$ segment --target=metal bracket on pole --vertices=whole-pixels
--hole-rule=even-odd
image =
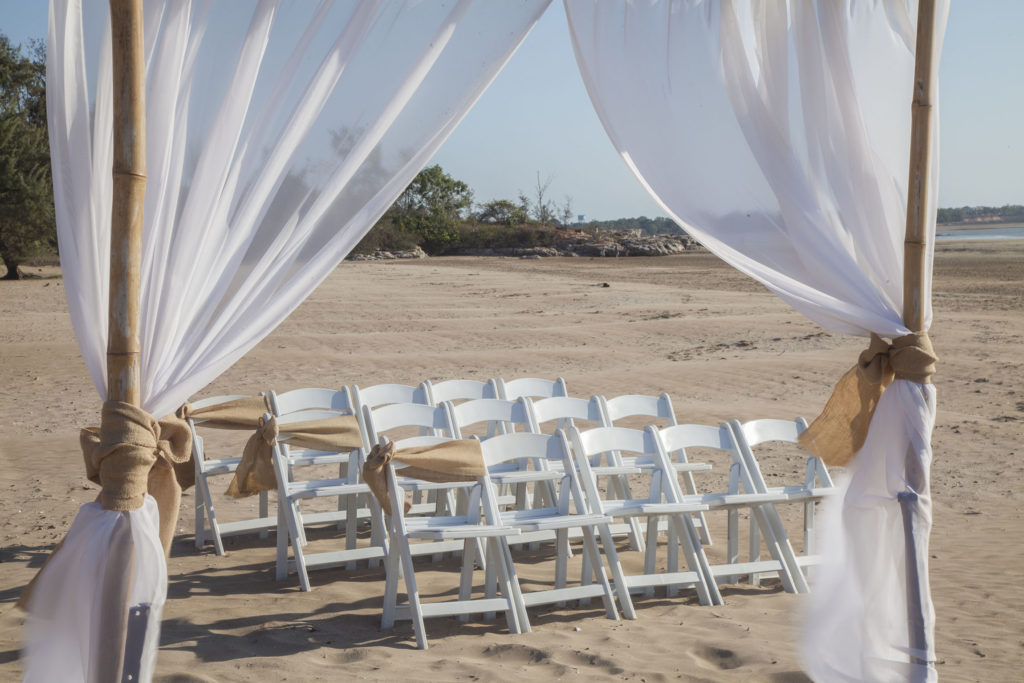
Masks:
[[[130,607],[128,616],[124,656],[121,679],[121,683],[136,683],[140,682],[141,661],[145,644],[151,607],[149,603],[143,603]]]

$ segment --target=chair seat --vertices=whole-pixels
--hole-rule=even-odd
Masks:
[[[817,487],[809,488],[805,486],[788,486],[784,487],[773,487],[768,489],[768,492],[774,494],[784,494],[787,500],[818,500],[828,496],[834,495],[838,492],[838,488],[834,487]]]
[[[213,475],[231,473],[235,472],[242,459],[240,456],[233,458],[227,458],[215,460],[206,459],[202,461],[202,473],[208,475]]]
[[[367,484],[359,483],[353,484],[344,479],[326,479],[319,480],[288,482],[286,489],[289,498],[302,499],[350,495],[371,492]]]
[[[542,509],[506,511],[501,514],[502,524],[516,527],[525,531],[548,531],[561,529],[596,526],[602,524],[610,524],[613,520],[609,516],[597,514],[559,514],[554,508],[540,508]]]
[[[709,510],[709,506],[703,502],[663,503],[652,503],[639,500],[615,500],[602,503],[605,514],[612,517],[647,516],[699,512]]]
[[[350,453],[343,453],[308,450],[294,450],[289,453],[288,461],[290,465],[297,466],[304,466],[326,464],[334,464],[347,463],[350,457]]]
[[[548,481],[558,481],[564,476],[563,472],[550,470],[546,471],[542,470],[515,470],[517,471],[499,472],[491,472],[491,479],[497,484],[515,484]]]
[[[486,537],[517,536],[522,532],[517,528],[484,524],[467,524],[465,515],[464,516],[406,518],[407,536],[411,538],[432,540]]]
[[[752,505],[777,503],[792,500],[790,495],[780,490],[776,490],[765,493],[712,493],[698,495],[704,503],[717,508],[734,507],[748,507]]]

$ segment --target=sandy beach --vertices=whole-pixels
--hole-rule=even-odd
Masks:
[[[839,375],[853,364],[865,340],[828,333],[713,256],[702,252],[659,258],[533,260],[457,257],[395,262],[343,263],[280,328],[196,397],[305,387],[468,378],[564,377],[573,396],[670,393],[680,421],[711,424],[730,419],[815,417]],[[608,621],[599,604],[531,610],[533,633],[513,637],[499,621],[428,620],[429,651],[417,651],[408,621],[389,631],[379,630],[383,569],[333,569],[311,572],[312,592],[301,593],[297,579],[274,581],[274,538],[230,538],[226,557],[194,549],[192,533],[194,491],[187,491],[169,566],[169,588],[156,681],[478,680],[543,679],[730,681],[804,681],[796,645],[801,597],[785,594],[777,582],[723,587],[724,607],[700,607],[692,590],[677,597],[637,597],[637,621]],[[1024,659],[1024,585],[1017,583],[1024,555],[1024,240],[942,243],[936,253],[932,337],[938,355],[938,420],[934,435],[932,571],[939,676],[946,681],[1007,681],[1019,679]],[[99,402],[76,346],[58,269],[29,269],[38,278],[0,284],[0,588],[0,680],[19,680],[20,615],[13,602],[95,489],[84,477],[77,431],[98,421]],[[457,565],[424,561],[421,572],[428,589],[446,590],[457,582]],[[801,456],[762,463],[770,477],[803,478]],[[219,500],[218,514],[239,519],[255,509],[255,500]],[[712,520],[713,556],[724,554],[724,518]],[[222,457],[241,445],[236,434],[210,439]],[[789,506],[786,527],[799,547],[799,506]],[[312,543],[328,545],[337,539],[328,530],[311,532]],[[543,576],[550,563],[541,556],[524,574]],[[710,484],[723,483],[726,472],[715,469]],[[213,488],[222,492],[229,479],[219,478]]]

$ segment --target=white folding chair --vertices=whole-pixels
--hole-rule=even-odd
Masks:
[[[453,402],[457,401],[498,398],[498,388],[495,380],[491,379],[486,382],[474,380],[454,379],[436,383],[426,380],[422,383],[426,393],[427,401],[430,405],[438,405],[446,401]]]
[[[603,530],[603,538],[610,538],[607,528],[612,518],[588,510],[564,434],[508,433],[482,441],[481,447],[488,474],[484,479],[483,505],[488,521],[519,529],[525,533],[553,535],[556,539],[556,564],[553,588],[524,592],[519,584],[522,600],[521,623],[529,624],[526,607],[601,597],[608,617],[618,620],[615,599],[595,539],[595,531]],[[524,456],[534,460],[558,463],[558,495],[551,507],[500,511],[493,473],[507,471],[504,466]],[[577,530],[583,541],[584,552],[597,577],[597,583],[591,583],[591,571],[582,572],[579,586],[567,587],[570,530]],[[618,596],[624,612],[630,618],[636,617],[614,545],[604,544],[604,550],[616,582]],[[490,563],[487,568],[489,576],[492,572]]]
[[[605,417],[605,426],[615,426],[617,422],[632,418],[653,418],[662,422],[658,427],[666,427],[678,424],[671,401],[667,393],[663,393],[659,396],[629,394],[611,398],[599,397]],[[699,463],[688,463],[684,450],[673,454],[671,460],[683,483],[684,494],[693,495],[697,493],[693,473],[708,467]],[[703,544],[710,545],[711,541],[704,513],[697,513],[694,520]]]
[[[726,492],[704,492],[691,497],[702,502],[711,511],[726,510],[729,518],[727,563],[710,567],[710,572],[716,581],[736,582],[739,576],[764,572],[777,572],[785,590],[789,592],[806,592],[807,584],[797,567],[795,556],[774,504],[787,501],[786,494],[769,492],[762,486],[758,486],[741,452],[730,425],[723,423],[718,427],[686,424],[676,425],[659,430],[651,428],[660,451],[668,458],[668,454],[700,448],[704,453],[716,451],[727,455],[730,469],[730,486]],[[751,561],[742,563],[738,560],[738,513],[739,509],[749,509],[753,526],[760,530],[771,559],[760,561],[760,538],[756,536],[751,540]],[[671,567],[677,561],[672,553],[675,546],[669,545],[669,563]],[[672,483],[678,488],[678,480]]]
[[[259,493],[259,517],[240,521],[218,522],[208,477],[235,473],[242,456],[216,459],[207,458],[204,439],[196,428],[205,422],[200,418],[189,417],[187,421],[192,435],[196,490],[195,501],[195,547],[201,550],[207,541],[213,541],[217,555],[224,556],[223,537],[257,532],[264,537],[270,529],[276,528],[277,518],[269,515],[269,500],[267,492]],[[224,395],[198,400],[191,404],[194,410],[208,407],[246,397],[238,395]],[[243,440],[237,448],[241,454]],[[246,439],[250,434],[243,432]]]
[[[599,398],[595,396],[588,400],[579,398],[558,396],[534,401],[527,399],[529,412],[534,423],[532,430],[538,433],[551,432],[573,426],[582,431],[601,426],[610,426]],[[632,465],[623,470],[618,469],[624,463],[608,461],[604,466],[599,460],[593,460],[590,466],[596,477],[607,477],[618,499],[632,498],[626,474],[636,468]],[[613,535],[629,534],[632,549],[643,552],[644,548],[643,536],[636,518],[630,517],[624,523],[611,525]],[[606,454],[613,459],[621,459],[618,454]]]
[[[520,620],[522,598],[510,559],[506,538],[518,536],[520,529],[502,526],[500,522],[481,518],[481,481],[469,485],[469,499],[465,515],[407,516],[404,509],[405,488],[418,480],[400,477],[402,464],[392,460],[387,463],[387,478],[391,509],[387,522],[390,541],[382,615],[382,628],[391,629],[397,619],[408,619],[412,621],[418,649],[428,648],[424,619],[432,617],[504,612],[511,633],[529,632],[529,625]],[[463,559],[457,599],[422,602],[417,583],[414,558],[424,546],[457,546],[462,549]],[[485,598],[471,598],[473,562],[478,542],[482,547],[488,569],[495,572],[501,597],[495,596],[489,584]],[[396,449],[438,443],[434,435],[412,437],[394,442]],[[398,605],[398,581],[401,576],[406,587],[407,605]]]
[[[436,405],[430,398],[429,390],[425,382],[417,386],[391,383],[386,383],[363,388],[353,385],[349,387],[351,399],[354,406],[362,433],[366,435],[366,427],[363,416],[364,406],[373,409],[387,405],[402,403],[412,403],[426,405]],[[415,503],[420,503],[422,492],[418,490],[413,493]],[[364,456],[375,441],[371,440],[364,444]]]
[[[367,428],[363,432],[365,452],[369,453],[371,443],[377,443],[385,436],[396,444],[396,448],[433,445],[455,439],[455,433],[446,407],[407,403],[395,403],[375,408],[363,407],[363,421]],[[468,490],[473,484],[464,482],[449,482],[439,483],[399,477],[401,489],[414,493],[433,492],[437,494],[436,502],[414,503],[406,516],[454,514],[465,509],[465,499],[460,509],[455,492]],[[444,553],[461,550],[461,542],[438,542],[427,544],[414,544],[412,551],[414,555],[431,554],[435,561],[439,561]],[[407,436],[410,431],[418,432],[417,436]]]
[[[308,571],[315,568],[326,568],[344,565],[351,566],[359,560],[375,561],[387,556],[387,546],[382,534],[371,535],[370,544],[365,547],[356,547],[347,539],[345,549],[318,553],[307,553],[304,549],[306,537],[304,531],[305,522],[301,508],[301,501],[322,498],[349,498],[366,500],[371,491],[366,484],[346,477],[328,479],[293,481],[288,477],[288,467],[291,461],[288,434],[280,434],[272,445],[272,458],[278,485],[278,528],[276,568],[276,580],[283,580],[292,572],[298,573],[302,591],[310,591]],[[337,411],[307,410],[292,413],[278,420],[279,429],[286,428],[288,424],[337,417]],[[366,511],[376,529],[384,529],[385,525],[379,505],[374,500]],[[293,559],[288,559],[288,545],[291,544]],[[325,458],[328,453],[320,452]],[[264,419],[271,419],[268,413]]]
[[[808,453],[805,461],[803,482],[795,484],[784,484],[780,486],[770,486],[764,476],[758,459],[754,453],[753,448],[773,442],[798,446],[798,437],[807,427],[807,423],[801,416],[794,420],[760,419],[741,424],[736,420],[730,422],[739,448],[751,472],[754,485],[762,487],[768,492],[785,494],[787,501],[803,504],[803,553],[796,557],[801,567],[820,563],[821,558],[814,552],[815,504],[827,496],[832,495],[837,491],[826,466],[818,457]]]
[[[339,390],[320,388],[302,388],[278,394],[273,390],[269,392],[268,399],[272,414],[279,419],[298,412],[314,410],[328,412],[338,415],[355,415],[356,411],[347,386]],[[360,519],[371,519],[371,509],[376,503],[371,496],[364,496],[362,500],[355,496],[340,496],[337,511],[306,512],[303,517],[303,526],[299,529],[302,545],[306,544],[305,525],[337,522],[339,529],[345,529],[347,549],[355,549],[357,542],[358,523]],[[289,481],[295,481],[295,467],[336,464],[340,467],[338,477],[352,484],[359,482],[361,463],[358,450],[338,453],[304,449],[289,448],[288,453],[287,473]],[[382,545],[384,529],[374,526],[371,531],[374,545]],[[351,570],[355,568],[355,561],[346,567]],[[375,567],[377,560],[371,560],[370,565]]]
[[[498,378],[496,381],[499,399],[514,400],[520,397],[538,398],[563,397],[568,396],[566,385],[564,379],[560,377],[555,380],[549,380],[537,378],[520,378],[508,381]]]
[[[477,426],[484,433],[476,435],[484,439],[490,438],[496,435],[512,433],[518,427],[520,431],[529,431],[531,423],[523,400],[516,401],[492,398],[467,401],[457,405],[448,402],[444,403],[449,411],[456,438],[468,438],[471,434],[470,429]],[[529,461],[525,458],[518,461],[503,464],[500,471],[492,471],[492,478],[503,488],[512,487],[515,491],[515,498],[502,498],[503,504],[512,504],[521,509],[529,507],[527,488],[528,483],[550,480],[551,475],[536,471],[530,472],[528,468]]]
[[[658,447],[653,426],[644,431],[615,427],[601,427],[582,432],[571,426],[568,431],[576,465],[579,470],[591,512],[618,518],[648,518],[656,529],[658,516],[666,516],[681,541],[690,571],[670,571],[657,574],[655,564],[657,543],[649,541],[645,551],[644,574],[627,575],[624,580],[628,589],[648,591],[656,586],[693,586],[702,605],[722,604],[722,598],[711,576],[708,562],[693,523],[692,513],[708,509],[705,503],[680,493],[675,471],[666,454]],[[591,461],[613,451],[639,458],[629,474],[646,478],[648,496],[620,499],[601,496]],[[612,543],[611,534],[605,529],[599,529],[606,550]]]

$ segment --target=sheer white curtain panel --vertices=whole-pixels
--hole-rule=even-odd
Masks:
[[[576,55],[589,95],[612,142],[634,174],[673,219],[715,254],[768,287],[800,312],[831,331],[859,335],[901,336],[911,332],[902,323],[903,247],[906,212],[917,3],[904,0],[742,0],[602,3],[594,0],[565,0]],[[896,496],[906,488],[905,468],[930,465],[930,437],[935,408],[935,388],[897,380],[879,405],[868,440],[844,475],[844,491],[832,509],[831,561],[815,573],[803,648],[808,671],[819,680],[904,680],[909,673],[933,678],[935,668],[910,661],[933,662],[934,652],[910,651],[907,624],[904,534]],[[930,324],[931,252],[925,281],[926,327]],[[917,527],[919,547],[927,548],[930,514]],[[948,6],[940,7],[940,43]],[[937,153],[933,152],[932,182],[937,182]],[[934,235],[934,204],[928,242]],[[927,509],[929,491],[919,491]]]
[[[269,0],[145,0],[144,9],[146,58],[147,174],[141,279],[142,408],[160,419],[220,374],[275,328],[337,266],[429,160],[522,41],[551,0],[323,1]],[[59,245],[70,314],[85,363],[101,398],[105,398],[112,138],[110,29],[107,0],[51,0],[47,62],[48,107]],[[109,547],[122,514],[84,506],[59,554],[41,575],[34,595],[62,596],[60,600],[32,601],[32,622],[26,630],[27,680],[93,680],[91,654],[98,646],[94,615],[101,605],[92,581],[112,570],[99,548]],[[128,515],[136,552],[133,600],[151,603],[150,640],[143,662],[143,680],[152,673],[160,612],[167,586],[163,555],[148,552],[157,540],[156,511],[148,497],[145,507]]]

